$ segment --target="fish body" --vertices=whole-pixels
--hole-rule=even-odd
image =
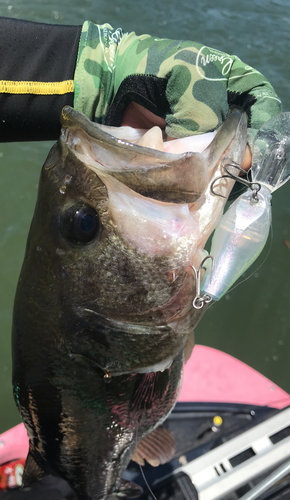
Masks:
[[[203,313],[191,307],[196,292],[192,265],[198,266],[205,255],[204,244],[221,216],[225,199],[211,196],[209,185],[213,178],[220,175],[222,157],[228,153],[236,161],[242,161],[246,145],[246,119],[241,111],[232,112],[203,153],[174,153],[155,150],[128,142],[125,137],[115,138],[82,115],[67,107],[62,112],[62,135],[50,152],[42,170],[37,201],[15,299],[13,326],[13,383],[15,400],[28,431],[30,447],[24,475],[24,484],[40,478],[46,473],[58,474],[69,482],[81,500],[105,499],[116,492],[130,494],[121,481],[121,476],[141,440],[160,425],[174,406],[180,389],[183,363],[193,344],[193,330]],[[232,180],[223,180],[220,189],[229,194]]]

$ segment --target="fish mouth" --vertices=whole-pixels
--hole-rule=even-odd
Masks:
[[[107,128],[92,122],[84,115],[67,106],[62,110],[61,121],[63,126],[60,142],[83,164],[94,172],[105,185],[108,193],[108,202],[110,216],[116,228],[133,247],[148,255],[167,255],[176,249],[182,251],[180,241],[187,238],[193,250],[187,250],[187,255],[183,255],[183,262],[191,261],[198,246],[204,245],[222,214],[224,201],[216,201],[210,190],[210,180],[220,176],[222,172],[221,159],[226,150],[231,154],[234,162],[240,163],[240,158],[244,156],[246,145],[246,115],[238,110],[233,110],[214,135],[214,139],[202,153],[188,152],[177,154],[146,147],[147,141],[141,145],[129,142],[123,135],[116,137],[107,132]],[[226,199],[233,185],[232,181],[227,182],[223,179],[225,185],[220,187],[222,196]],[[212,223],[208,223],[206,219],[212,219]],[[140,138],[141,142],[147,134]],[[164,144],[162,138],[159,142]]]
[[[92,122],[84,115],[66,105],[62,110],[61,121],[63,127],[61,139],[73,152],[76,156],[99,176],[112,176],[134,191],[144,196],[155,200],[176,203],[191,203],[197,200],[204,192],[208,184],[208,170],[205,158],[199,152],[188,152],[176,154],[129,142],[125,138],[121,139],[110,134],[97,124]],[[147,138],[145,144],[151,141]]]
[[[167,153],[178,154],[189,152],[195,152],[202,153],[209,145],[213,140],[216,134],[216,131],[180,138],[176,139],[172,138],[168,139],[166,133],[159,126],[154,126],[148,130],[149,129],[137,129],[127,126],[116,127],[99,124],[97,126],[112,136],[129,143],[134,144]]]

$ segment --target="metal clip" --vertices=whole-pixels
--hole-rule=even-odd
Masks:
[[[258,193],[261,188],[261,184],[257,182],[253,182],[235,175],[228,170],[228,167],[232,167],[236,168],[241,172],[243,172],[247,177],[247,172],[243,169],[236,163],[232,161],[226,156],[222,159],[222,166],[227,173],[218,177],[213,180],[210,187],[210,190],[213,195],[221,197],[226,198],[226,197],[214,191],[213,187],[215,183],[219,180],[223,178],[229,178],[234,180],[250,188],[253,192],[252,197],[254,202],[258,202]],[[225,163],[225,160],[228,160],[228,163]]]
[[[197,271],[193,265],[191,266],[193,270],[195,275],[196,291],[196,295],[193,301],[193,307],[196,309],[201,309],[204,305],[205,304],[209,303],[213,300],[212,299],[209,295],[201,295],[201,272],[203,268],[204,264],[207,259],[211,259],[212,263],[212,268],[214,265],[214,259],[211,255],[207,255],[202,261]]]

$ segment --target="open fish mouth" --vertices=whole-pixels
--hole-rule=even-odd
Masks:
[[[77,156],[100,176],[104,179],[108,175],[120,181],[137,193],[155,200],[177,203],[191,203],[197,200],[205,190],[208,183],[208,170],[206,161],[200,153],[188,152],[177,154],[161,151],[164,147],[162,139],[161,130],[156,126],[147,134],[139,133],[139,143],[135,144],[125,139],[125,135],[130,135],[126,126],[121,132],[112,127],[99,126],[71,108],[65,107],[62,112],[61,121],[65,131],[63,140],[74,150]],[[154,140],[159,131],[159,140]],[[119,137],[111,135],[114,131]],[[148,147],[152,142],[155,147]],[[169,150],[173,151],[174,147],[168,148]]]
[[[197,268],[205,255],[204,246],[222,214],[226,199],[233,185],[233,181],[224,179],[219,183],[220,191],[225,198],[214,197],[210,191],[211,182],[222,173],[222,158],[227,154],[236,164],[241,164],[245,153],[247,122],[245,114],[239,110],[233,110],[217,132],[172,141],[164,142],[161,131],[157,126],[147,132],[124,127],[120,128],[101,126],[90,121],[86,117],[67,106],[63,109],[61,120],[63,128],[60,142],[83,164],[94,172],[106,187],[108,195],[108,208],[112,223],[125,240],[137,251],[151,258],[167,258],[168,264],[164,274],[172,277],[171,288],[180,288],[187,274],[184,270],[192,265]],[[195,149],[199,145],[200,152],[184,152],[184,149]],[[157,309],[166,302],[156,300],[155,304]],[[155,308],[152,302],[150,307]]]

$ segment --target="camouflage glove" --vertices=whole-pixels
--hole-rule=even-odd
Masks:
[[[150,111],[166,120],[166,134],[176,138],[215,130],[225,118],[230,105],[238,105],[244,108],[249,118],[249,128],[248,141],[250,146],[257,131],[264,122],[280,112],[281,104],[273,88],[263,75],[254,69],[246,65],[238,58],[194,42],[154,38],[148,35],[138,36],[134,33],[124,34],[121,29],[114,29],[109,25],[96,25],[88,21],[83,24],[75,73],[75,88],[74,107],[96,122],[116,126],[120,126],[125,109],[131,101],[141,104]]]

